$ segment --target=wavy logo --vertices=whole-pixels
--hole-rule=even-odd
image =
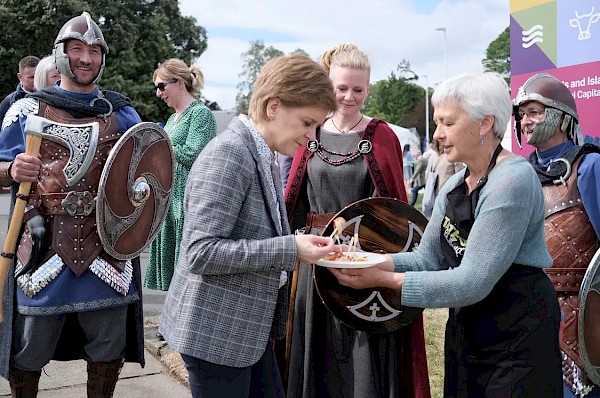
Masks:
[[[522,32],[522,48],[528,48],[532,46],[537,43],[543,43],[543,26],[538,24],[532,27],[528,30]]]

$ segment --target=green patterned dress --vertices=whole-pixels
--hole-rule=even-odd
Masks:
[[[144,283],[145,287],[156,290],[168,290],[179,254],[179,249],[183,228],[183,203],[186,181],[192,165],[203,148],[216,134],[216,122],[210,110],[199,100],[194,100],[175,121],[175,114],[170,116],[164,128],[169,135],[176,159],[174,184],[172,201],[163,225],[160,231],[150,246],[150,257]]]

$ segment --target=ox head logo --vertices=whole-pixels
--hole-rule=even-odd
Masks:
[[[600,18],[600,13],[594,13],[594,6],[589,13],[581,15],[575,10],[575,18],[569,20],[569,24],[573,27],[579,30],[578,36],[578,40],[586,40],[591,38],[590,28],[593,23],[597,22]]]

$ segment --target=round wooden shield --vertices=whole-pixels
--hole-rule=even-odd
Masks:
[[[109,154],[101,175],[96,205],[97,230],[105,251],[116,259],[125,260],[136,257],[148,247],[160,229],[168,210],[171,201],[174,176],[175,157],[167,133],[155,123],[145,122],[131,127],[117,142]]]
[[[580,357],[587,375],[596,385],[600,385],[600,249],[595,254],[591,262],[586,271],[580,290],[580,304],[578,318],[578,340]]]
[[[357,232],[361,249],[368,252],[380,252],[393,253],[411,251],[419,243],[428,221],[426,217],[410,205],[393,198],[370,198],[355,202],[338,212],[324,229],[322,235],[330,236],[334,229],[332,220],[342,216],[346,221],[346,228],[340,236],[346,244]],[[371,333],[389,333],[408,325],[422,314],[423,308],[401,306],[400,292],[385,288],[369,289],[354,289],[340,285],[335,277],[324,267],[314,265],[313,277],[317,291],[323,303],[338,319],[355,329]]]

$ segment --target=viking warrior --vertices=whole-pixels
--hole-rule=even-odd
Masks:
[[[113,148],[125,131],[142,121],[128,99],[119,93],[108,91],[101,92],[96,85],[101,78],[109,48],[98,25],[85,12],[64,24],[54,42],[54,52],[61,77],[60,84],[40,91],[15,103],[4,118],[0,154],[0,182],[4,186],[31,181],[32,187],[27,201],[23,232],[16,254],[13,278],[9,277],[4,296],[4,322],[0,325],[2,349],[0,364],[1,375],[9,380],[13,397],[36,397],[42,367],[52,360],[86,359],[88,374],[88,396],[111,397],[124,360],[144,364],[139,258],[117,259],[97,228],[99,185],[105,164]],[[35,119],[44,120],[39,157],[24,154],[25,126]]]
[[[546,270],[552,281],[557,292],[562,315],[560,344],[563,363],[563,379],[565,386],[565,397],[579,396],[600,397],[600,389],[597,385],[600,380],[597,372],[588,372],[589,366],[586,353],[580,352],[583,329],[578,326],[580,303],[586,293],[581,288],[587,268],[591,266],[593,256],[598,248],[600,233],[600,206],[597,189],[600,184],[600,148],[591,144],[583,144],[575,101],[567,87],[557,79],[549,74],[541,73],[530,77],[519,90],[513,102],[513,113],[516,121],[515,130],[517,142],[521,145],[521,134],[525,135],[528,144],[536,148],[527,158],[535,169],[543,187],[546,213],[545,230],[547,246],[553,258],[553,267]],[[596,339],[600,332],[596,323]]]

